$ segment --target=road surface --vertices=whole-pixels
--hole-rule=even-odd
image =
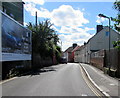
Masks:
[[[80,65],[76,63],[70,63],[66,64],[62,64],[55,66],[47,67],[39,71],[26,75],[19,77],[9,81],[2,84],[2,96],[96,96],[96,95],[88,86],[82,76],[83,73],[81,72]]]

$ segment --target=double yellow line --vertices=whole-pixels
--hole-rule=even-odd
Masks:
[[[84,75],[85,71],[84,73],[83,70],[81,66],[80,67],[80,71],[81,69],[82,76],[84,80],[88,86],[98,98],[103,98],[95,89],[88,81],[86,78],[85,73]]]

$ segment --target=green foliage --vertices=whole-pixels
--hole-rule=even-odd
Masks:
[[[114,8],[119,11],[120,11],[120,0],[116,0],[114,3]]]
[[[117,26],[120,24],[120,1],[115,0],[117,1],[115,2],[114,3],[114,7],[118,12],[117,17],[112,20],[115,21],[115,29],[118,31],[120,31],[120,27]]]
[[[44,20],[46,21],[39,22],[39,24],[37,26],[33,24],[29,23],[27,26],[32,32],[32,49],[33,53],[37,53],[38,54],[43,58],[50,57],[52,58],[55,53],[57,58],[58,56],[59,58],[58,53],[60,56],[61,51],[58,47],[57,45],[57,41],[58,43],[59,41],[58,35],[57,35],[55,30],[53,29],[52,28],[53,23],[52,25],[51,22],[48,20]]]
[[[7,73],[7,78],[11,78],[20,74],[19,70],[15,68],[11,68],[13,69],[10,69],[8,75]]]
[[[114,47],[120,50],[120,40],[118,41],[114,41],[113,43],[113,47]]]
[[[59,63],[61,56],[61,52],[62,54],[60,46],[56,45],[56,58]]]
[[[116,30],[119,32],[120,32],[120,27],[117,25],[120,25],[120,0],[117,1],[117,0],[114,2],[114,7],[118,12],[117,17],[116,18],[112,18],[112,22],[113,21],[116,23],[114,25]],[[120,50],[120,39],[119,41],[115,41],[113,44],[114,47]]]

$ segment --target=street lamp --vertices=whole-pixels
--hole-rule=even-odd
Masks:
[[[110,23],[111,17],[105,16],[104,14],[100,14],[97,16],[101,17],[106,18],[109,20],[109,60],[108,64],[109,68],[109,76],[110,74],[110,67],[111,69],[110,60],[110,39],[111,41],[110,34],[111,36],[110,31],[110,25],[111,27]]]

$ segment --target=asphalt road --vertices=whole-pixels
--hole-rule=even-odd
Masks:
[[[81,70],[80,69],[79,64],[71,63],[67,63],[69,64],[61,64],[56,66],[52,66],[47,68],[45,68],[41,70],[27,75],[19,77],[10,81],[6,82],[2,84],[2,96],[96,96],[88,86],[82,76]]]

